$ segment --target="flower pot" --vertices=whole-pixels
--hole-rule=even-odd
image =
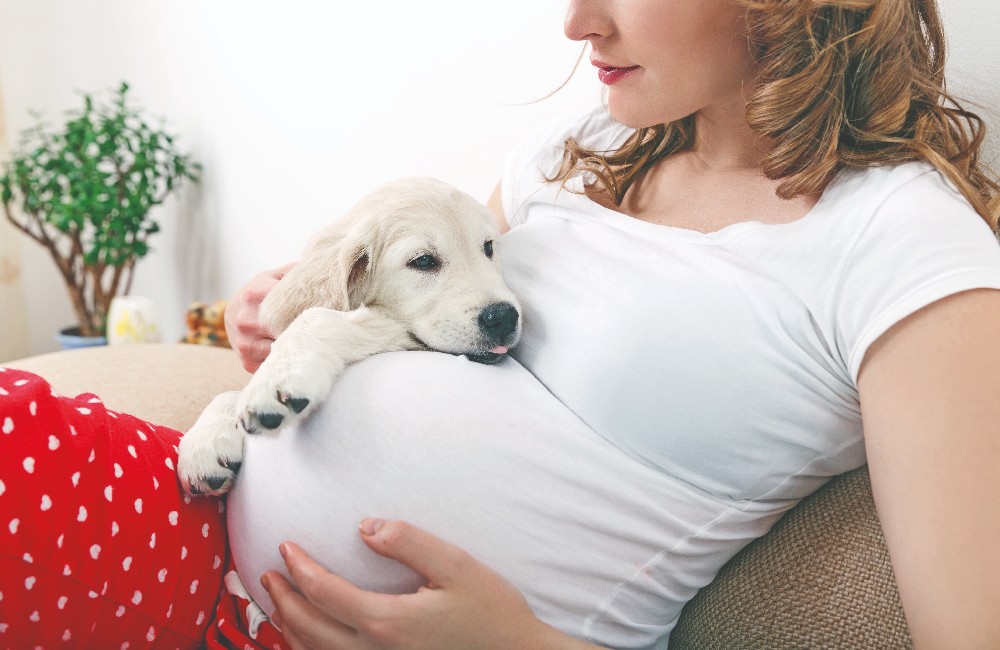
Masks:
[[[56,333],[55,337],[57,341],[63,349],[70,349],[106,345],[106,338],[102,336],[84,336],[80,335],[80,329],[77,325],[63,329]]]

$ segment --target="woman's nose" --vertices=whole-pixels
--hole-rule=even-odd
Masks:
[[[608,35],[610,31],[610,21],[607,15],[607,0],[570,0],[564,22],[564,32],[567,38],[575,41],[592,40]]]

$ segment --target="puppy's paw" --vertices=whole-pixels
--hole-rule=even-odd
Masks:
[[[307,417],[328,395],[332,387],[334,378],[318,363],[302,363],[291,367],[287,366],[281,370],[262,368],[255,374],[249,385],[241,392],[237,407],[237,418],[243,430],[251,434],[272,430]]]
[[[220,495],[230,490],[243,461],[243,432],[238,428],[234,419],[228,418],[223,421],[198,422],[182,437],[178,450],[179,454],[177,471],[182,486],[187,493],[193,495]]]

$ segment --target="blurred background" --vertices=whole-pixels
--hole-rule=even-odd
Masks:
[[[601,103],[601,87],[586,59],[565,88],[546,100],[532,103],[560,86],[569,76],[582,48],[562,36],[563,1],[513,0],[486,3],[467,0],[368,0],[361,2],[194,0],[0,0],[0,115],[9,148],[16,148],[20,132],[35,122],[28,111],[38,111],[59,125],[66,110],[78,108],[81,91],[104,95],[127,80],[133,101],[151,114],[164,117],[166,130],[179,135],[179,146],[203,165],[201,183],[189,184],[155,213],[163,229],[150,242],[154,251],[139,263],[132,293],[149,297],[156,304],[164,341],[176,341],[184,329],[184,312],[190,301],[227,297],[257,272],[298,258],[309,234],[345,212],[357,199],[383,182],[404,175],[440,177],[485,201],[499,178],[506,151],[544,121]],[[57,349],[52,332],[73,322],[73,312],[54,264],[42,248],[0,221],[0,361]],[[941,0],[951,51],[951,90],[978,100],[978,109],[1000,124],[1000,5],[992,0]],[[995,164],[999,157],[995,133],[987,153]]]

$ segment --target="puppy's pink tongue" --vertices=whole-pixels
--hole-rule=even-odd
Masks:
[[[502,346],[496,346],[488,351],[495,354],[503,354],[509,351],[509,347],[500,345]]]

